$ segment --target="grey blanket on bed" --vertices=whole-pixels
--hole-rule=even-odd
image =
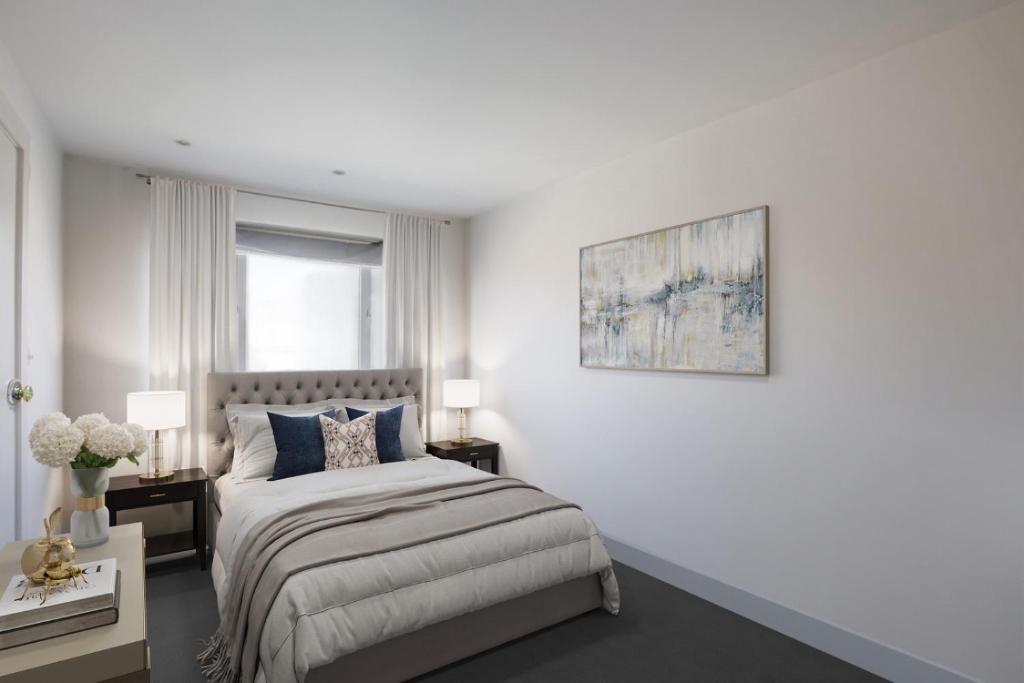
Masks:
[[[254,526],[247,534],[233,562],[221,626],[199,658],[208,679],[217,683],[253,682],[259,666],[261,636],[275,602],[289,578],[315,568],[425,544],[531,516],[575,506],[515,479],[495,478],[482,481],[421,485],[413,488],[345,498],[323,500],[271,516]],[[386,523],[362,524],[387,517]]]

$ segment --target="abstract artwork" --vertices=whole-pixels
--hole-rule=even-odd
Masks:
[[[664,370],[767,375],[767,251],[768,207],[765,206],[581,248],[580,253],[580,362],[583,367],[652,370]]]

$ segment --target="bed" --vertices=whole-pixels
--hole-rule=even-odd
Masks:
[[[202,658],[208,678],[217,681],[402,681],[594,609],[618,611],[618,592],[608,555],[592,523],[579,509],[522,483],[424,454],[403,462],[310,474],[279,481],[241,480],[230,471],[234,446],[225,411],[228,405],[296,405],[343,399],[402,399],[416,404],[422,417],[422,371],[417,369],[302,372],[214,373],[207,378],[207,467],[213,490],[209,520],[214,552],[212,572],[223,624]],[[250,572],[260,544],[288,546],[258,572]],[[322,548],[326,557],[309,559]]]

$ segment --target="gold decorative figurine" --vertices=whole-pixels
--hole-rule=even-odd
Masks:
[[[88,584],[81,569],[73,563],[75,556],[75,549],[68,537],[53,535],[62,509],[57,508],[43,521],[47,536],[28,546],[22,555],[21,564],[23,572],[28,579],[23,596],[27,594],[30,587],[34,584],[45,586],[45,590],[40,604],[44,603],[54,587],[61,586],[69,582],[76,586],[78,577]]]

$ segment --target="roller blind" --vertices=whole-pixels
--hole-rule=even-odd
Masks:
[[[240,225],[236,227],[236,249],[238,253],[261,254],[268,254],[359,265],[380,266],[382,262],[382,242],[365,242],[339,237],[315,234],[288,233],[255,226]]]

